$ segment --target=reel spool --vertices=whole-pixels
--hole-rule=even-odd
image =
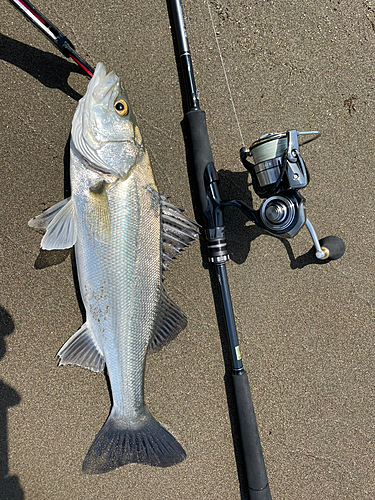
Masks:
[[[298,135],[314,134],[316,136],[303,144],[315,139],[320,135],[318,131],[303,132],[299,132],[294,129],[284,133],[273,133],[264,135],[252,144],[248,150],[245,149],[243,153],[245,157],[253,156],[254,164],[247,162],[245,166],[251,174],[255,191],[259,197],[264,198],[281,191],[292,189],[300,189],[306,186],[309,181],[309,175],[299,151]]]
[[[314,243],[317,258],[321,260],[330,259],[339,259],[345,251],[345,246],[341,239],[334,236],[327,237],[320,242],[310,221],[305,216],[305,200],[298,191],[309,184],[309,174],[299,150],[299,146],[307,143],[321,136],[318,131],[301,132],[293,130],[281,133],[274,133],[263,135],[248,148],[242,148],[240,154],[243,165],[251,173],[253,188],[258,196],[265,199],[258,211],[254,211],[251,218],[257,224],[276,236],[287,238],[293,238],[305,223]],[[301,135],[315,135],[300,145],[297,138]],[[254,163],[250,163],[247,158],[252,156]]]

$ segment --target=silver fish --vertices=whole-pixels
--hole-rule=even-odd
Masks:
[[[195,239],[198,233],[198,226],[158,193],[147,154],[123,85],[113,70],[107,74],[104,64],[99,63],[73,118],[71,137],[71,197],[55,205],[29,222],[29,226],[47,229],[40,246],[47,250],[74,247],[81,295],[86,311],[86,322],[58,351],[59,365],[75,364],[100,373],[106,366],[111,388],[113,404],[109,417],[91,445],[84,460],[82,468],[84,473],[95,474],[106,472],[128,463],[135,462],[165,467],[182,461],[186,455],[180,444],[150,413],[144,401],[144,378],[146,351],[160,348],[174,338],[187,324],[186,317],[165,291],[163,272],[175,255]]]

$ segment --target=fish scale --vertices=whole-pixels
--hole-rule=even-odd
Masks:
[[[72,122],[70,167],[71,197],[55,205],[28,223],[33,227],[46,229],[41,245],[44,250],[68,248],[74,245],[80,291],[86,312],[86,322],[58,351],[59,365],[74,364],[100,373],[106,367],[111,388],[113,405],[108,418],[87,452],[82,468],[84,473],[95,474],[106,472],[131,462],[164,467],[176,464],[186,457],[184,450],[171,434],[152,416],[144,402],[144,382],[146,350],[157,350],[170,342],[186,327],[187,319],[167,293],[164,284],[164,274],[173,258],[198,236],[198,226],[158,193],[147,154],[123,85],[114,72],[106,73],[105,66],[99,63],[84,97],[80,100]]]

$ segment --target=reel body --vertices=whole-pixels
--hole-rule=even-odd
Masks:
[[[299,150],[300,145],[308,143],[320,136],[319,131],[300,132],[293,129],[283,133],[273,133],[262,136],[247,149],[243,147],[240,152],[242,163],[252,176],[253,188],[258,196],[265,199],[259,210],[259,219],[253,221],[274,235],[286,238],[293,238],[305,224],[310,233],[316,250],[315,255],[320,260],[340,258],[345,250],[345,246],[341,239],[333,236],[323,239],[321,244],[310,221],[306,218],[305,209],[305,200],[298,191],[308,185],[310,179],[308,171]],[[313,135],[313,137],[299,144],[298,136]],[[247,158],[251,156],[255,163],[250,163]]]
[[[300,195],[299,190],[305,187],[309,181],[309,174],[299,150],[298,136],[309,134],[319,135],[318,131],[306,132],[299,132],[295,130],[291,130],[284,133],[277,133],[267,134],[261,137],[251,145],[249,149],[243,148],[240,153],[242,162],[251,175],[253,187],[258,196],[265,199],[259,210],[259,217],[263,228],[275,235],[286,238],[291,238],[295,236],[304,224],[306,219],[305,212],[305,199]],[[255,164],[250,163],[247,159],[251,155]]]
[[[271,233],[280,237],[291,238],[296,235],[305,222],[305,200],[298,192],[286,191],[267,198],[262,204],[259,210],[259,215],[264,229]]]

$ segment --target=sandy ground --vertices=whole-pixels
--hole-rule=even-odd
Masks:
[[[242,133],[246,146],[266,132],[319,129],[323,137],[301,149],[312,179],[305,191],[308,215],[320,237],[334,234],[344,239],[347,250],[341,260],[318,266],[310,254],[311,240],[305,228],[287,244],[265,235],[231,209],[225,215],[232,261],[227,266],[244,365],[248,371],[273,500],[362,500],[375,498],[374,463],[374,267],[375,97],[373,55],[375,51],[375,2],[359,0],[262,0],[234,1],[212,0],[210,5]],[[175,263],[167,278],[167,289],[189,318],[189,326],[167,349],[147,359],[146,398],[151,411],[179,440],[189,456],[185,462],[166,470],[132,464],[102,476],[82,476],[81,466],[84,455],[108,414],[110,403],[105,376],[74,367],[58,368],[55,355],[66,339],[80,327],[82,318],[76,296],[69,251],[39,254],[40,235],[27,226],[28,219],[65,197],[64,163],[71,122],[79,97],[83,95],[88,81],[4,0],[1,11],[0,84],[1,257],[0,262],[0,500],[109,499],[245,499],[240,455],[234,449],[224,379],[225,370],[209,272],[202,260],[200,245],[196,243]],[[118,72],[125,83],[146,143],[160,190],[193,215],[180,122],[183,114],[166,3],[162,0],[97,2],[35,0],[37,7],[71,39],[80,54],[92,64],[101,61]],[[249,180],[238,158],[242,142],[231,104],[206,3],[186,0],[183,4],[201,106],[206,112],[215,163],[221,174],[223,193],[248,199]]]

